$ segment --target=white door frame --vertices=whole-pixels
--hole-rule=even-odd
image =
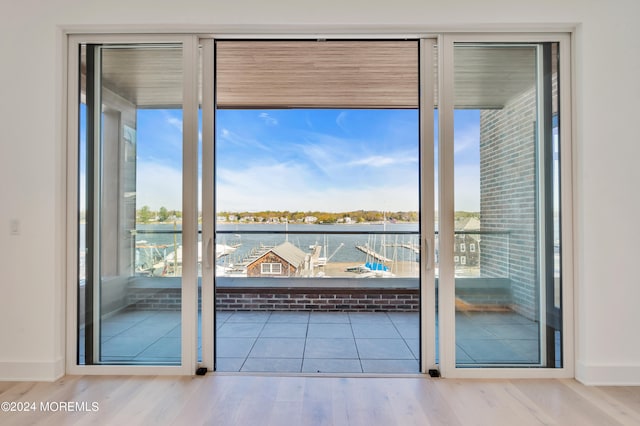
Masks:
[[[437,369],[436,358],[436,301],[435,278],[435,206],[434,139],[435,135],[434,108],[435,91],[434,56],[437,38],[422,38],[420,42],[419,69],[420,91],[420,191],[421,209],[420,213],[421,257],[420,289],[421,293],[420,338],[420,371],[425,374],[430,370]]]
[[[450,378],[568,378],[574,376],[574,349],[573,342],[574,318],[573,305],[572,216],[572,147],[571,106],[572,102],[571,79],[571,52],[570,35],[542,33],[523,34],[503,33],[499,34],[470,33],[466,34],[444,34],[439,39],[439,57],[440,61],[439,88],[439,196],[439,331],[440,367],[442,376]],[[563,123],[560,129],[561,169],[561,207],[563,224],[562,231],[562,262],[563,366],[559,368],[529,368],[511,367],[501,368],[467,367],[461,368],[456,366],[455,311],[454,232],[454,80],[454,46],[456,42],[514,43],[539,42],[560,42],[560,114]]]
[[[275,32],[260,35],[229,31],[215,35],[217,39],[243,38],[286,39],[317,38],[373,39],[378,38],[420,38],[421,115],[421,235],[423,240],[421,282],[421,372],[438,366],[443,377],[496,378],[553,378],[574,376],[573,242],[572,177],[572,126],[571,35],[567,33],[443,33],[437,36],[428,33],[394,34],[329,34],[311,29],[305,34],[279,34]],[[199,38],[194,34],[126,34],[128,28],[119,29],[122,34],[102,35],[98,28],[68,35],[65,66],[65,90],[67,108],[64,114],[67,146],[66,173],[67,198],[66,223],[66,317],[66,374],[173,374],[192,375],[197,365],[197,232],[198,175],[198,97],[197,88],[199,43],[203,48],[203,116],[202,139],[203,158],[210,158],[211,167],[202,166],[202,203],[203,215],[202,234],[203,256],[202,299],[202,366],[213,370],[215,333],[214,304],[215,298],[213,248],[215,243],[214,226],[214,103],[214,81],[205,77],[214,75],[213,38]],[[559,41],[561,46],[560,62],[561,96],[560,112],[563,122],[561,129],[562,240],[563,248],[562,266],[563,340],[564,363],[562,368],[458,368],[455,364],[455,300],[453,250],[453,90],[453,42],[532,42]],[[183,232],[184,260],[193,259],[183,265],[182,307],[182,364],[178,366],[128,366],[76,365],[77,337],[77,275],[78,147],[78,94],[79,69],[78,46],[83,43],[173,43],[182,43],[184,72],[183,125],[184,154],[183,167]],[[427,53],[437,37],[438,62],[439,154],[439,288],[439,365],[435,364],[435,322],[434,245],[433,236],[434,224],[433,163],[433,80],[433,74],[425,71],[433,69],[432,56]],[[111,27],[110,32],[120,31]]]
[[[66,56],[66,108],[67,169],[66,173],[67,195],[66,228],[67,232],[66,251],[66,291],[66,373],[80,375],[114,374],[127,375],[143,374],[150,375],[190,375],[195,371],[197,355],[197,256],[198,142],[197,86],[198,68],[198,40],[196,36],[179,34],[143,35],[119,34],[115,35],[83,34],[70,34],[68,38]],[[183,233],[182,309],[181,314],[182,333],[181,352],[181,366],[141,365],[77,365],[78,323],[77,317],[78,307],[78,188],[79,94],[79,47],[84,43],[95,44],[161,44],[165,43],[182,44],[183,86],[183,179],[182,187]]]
[[[202,358],[200,366],[212,372],[215,366],[215,338],[216,334],[215,317],[215,253],[215,191],[215,39],[207,38],[200,41],[202,48],[202,186],[202,234],[203,256],[201,292],[201,302]]]
[[[421,259],[420,288],[421,298],[420,319],[421,341],[420,371],[424,373],[437,367],[435,360],[435,302],[434,235],[435,207],[434,186],[434,99],[435,77],[433,72],[434,66],[434,51],[437,38],[433,36],[412,37],[419,41],[419,53],[420,105],[420,209]],[[202,273],[202,360],[200,365],[212,371],[215,365],[215,262],[210,248],[215,242],[215,183],[214,179],[215,133],[215,67],[215,40],[211,38],[202,38],[200,42],[203,50],[202,139],[203,143],[202,184],[202,235],[203,247],[207,247]],[[234,34],[232,38],[245,39],[243,38],[274,40],[288,38],[271,35],[258,36],[252,35],[243,36]],[[366,40],[387,39],[392,38],[403,39],[407,36],[368,37],[349,35],[353,39]],[[317,36],[300,35],[293,38],[300,39],[330,39],[339,37],[329,35]],[[217,36],[216,39],[225,39]]]

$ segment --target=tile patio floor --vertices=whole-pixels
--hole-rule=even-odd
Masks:
[[[217,317],[217,371],[234,372],[373,373],[417,373],[419,369],[419,326],[417,313],[336,313],[306,312],[218,312]],[[456,358],[459,364],[529,364],[538,362],[538,324],[514,313],[474,313],[458,312],[456,316],[457,338]],[[180,312],[160,312],[127,310],[104,320],[102,326],[102,358],[104,362],[119,363],[177,363],[180,356]]]
[[[224,371],[339,373],[417,373],[419,369],[419,331],[417,314],[288,312],[255,312],[219,314],[217,345],[217,370]]]

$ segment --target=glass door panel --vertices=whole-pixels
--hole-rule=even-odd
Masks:
[[[454,125],[455,222],[453,260],[455,267],[455,305],[456,365],[461,366],[529,366],[560,367],[560,323],[559,282],[559,252],[553,248],[559,245],[558,197],[557,148],[553,136],[553,117],[557,115],[557,64],[553,59],[558,47],[552,43],[534,44],[459,44],[454,44],[455,96]]]
[[[294,41],[216,41],[215,180],[215,214],[206,220],[215,221],[216,367],[218,371],[340,372],[402,373],[420,371],[420,281],[421,273],[420,190],[420,152],[418,41]]]
[[[152,44],[102,45],[88,44],[81,47],[80,164],[80,264],[78,328],[78,365],[109,364],[181,364],[182,256],[183,57],[181,44]]]

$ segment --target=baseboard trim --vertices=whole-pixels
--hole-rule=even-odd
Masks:
[[[615,365],[589,364],[578,361],[576,364],[576,379],[585,385],[596,386],[640,386],[640,365]]]
[[[54,381],[65,375],[65,363],[63,357],[53,362],[7,362],[0,361],[0,381]]]

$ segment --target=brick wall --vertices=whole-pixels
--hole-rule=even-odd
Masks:
[[[174,288],[163,288],[159,289],[147,288],[130,288],[128,291],[128,307],[143,310],[156,310],[160,311],[165,310],[175,311],[181,309],[181,288],[178,287]],[[199,288],[198,300],[200,301],[200,290]]]
[[[407,312],[417,312],[419,308],[419,289],[358,289],[302,288],[294,289],[284,288],[280,289],[276,288],[267,289],[263,288],[223,288],[218,290],[216,295],[217,309],[224,311],[229,310],[254,310],[319,311],[347,311],[351,312],[366,311]]]
[[[301,311],[347,311],[351,312],[366,311],[417,312],[419,307],[419,289],[360,289],[300,288],[295,289],[285,288],[245,288],[217,288],[216,295],[217,309],[223,311],[247,311],[276,310]],[[142,310],[180,310],[181,298],[181,288],[160,289],[140,288],[133,288],[129,290],[128,299],[129,307]]]
[[[216,295],[217,309],[223,311],[325,311],[347,312],[370,311],[399,312],[418,312],[420,302],[420,292],[417,285],[417,280],[411,280],[416,286],[400,286],[392,289],[392,283],[382,284],[377,279],[368,287],[363,286],[363,280],[351,280],[353,287],[282,286],[283,281],[279,279],[271,279],[272,285],[251,286],[257,279],[243,279],[244,285],[217,286]],[[456,278],[456,298],[469,309],[481,310],[486,309],[502,309],[511,305],[511,284],[508,278]],[[128,289],[127,302],[129,308],[144,310],[181,310],[181,289],[177,283],[166,283],[164,279],[158,279],[157,286],[153,286],[153,279],[144,279],[144,285],[133,285]],[[296,282],[293,278],[285,282]],[[199,287],[198,301],[201,296]]]
[[[537,242],[535,225],[537,221],[536,178],[536,94],[534,88],[513,99],[501,110],[482,110],[480,121],[480,166],[481,222],[483,230],[496,231],[508,231],[509,235],[483,235],[481,243],[481,274],[486,277],[509,277],[512,285],[512,309],[530,318],[537,318],[539,289],[536,267]]]

